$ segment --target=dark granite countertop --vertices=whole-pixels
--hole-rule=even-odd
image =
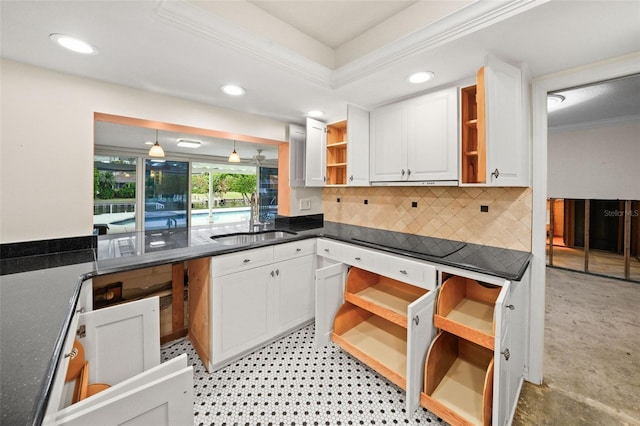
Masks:
[[[278,224],[277,228],[297,232],[277,241],[231,246],[218,243],[211,239],[212,230],[205,227],[167,233],[144,234],[138,233],[99,236],[97,253],[81,253],[2,260],[3,274],[0,278],[0,378],[0,424],[39,424],[46,409],[49,389],[54,378],[53,373],[61,355],[63,337],[66,335],[82,282],[86,279],[94,276],[240,251],[255,247],[317,237],[324,237],[440,264],[512,280],[521,280],[532,255],[528,252],[518,251],[329,222],[322,224]]]

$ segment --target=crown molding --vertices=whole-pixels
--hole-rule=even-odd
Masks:
[[[550,0],[508,0],[506,1],[477,1],[464,8],[454,12],[410,34],[352,61],[334,71],[331,84],[331,88],[339,88],[375,72],[383,68],[413,55],[438,47],[540,5]]]
[[[251,33],[185,0],[162,0],[157,9],[157,15],[168,23],[180,28],[185,29],[213,40],[219,44],[247,54],[293,73],[323,87],[334,89],[342,87],[412,55],[432,49],[545,3],[550,0],[522,0],[478,1],[410,34],[358,58],[335,70],[323,66],[291,50],[275,44],[264,38]]]
[[[158,16],[166,22],[175,26],[209,38],[221,45],[254,57],[294,73],[316,84],[328,87],[331,80],[331,70],[289,49],[276,45],[265,38],[253,34],[233,24],[210,12],[204,10],[184,0],[162,0],[159,4],[156,12]]]

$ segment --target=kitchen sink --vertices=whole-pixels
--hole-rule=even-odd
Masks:
[[[226,245],[243,245],[260,242],[271,241],[285,238],[292,235],[297,235],[293,232],[280,230],[267,230],[269,231],[249,232],[229,234],[217,236],[211,236],[211,239],[218,243]]]

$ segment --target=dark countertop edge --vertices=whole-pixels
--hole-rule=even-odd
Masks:
[[[168,263],[176,263],[205,257],[221,255],[243,251],[249,249],[276,245],[313,238],[325,238],[399,255],[411,258],[458,268],[496,277],[517,281],[521,280],[530,262],[532,254],[528,253],[527,259],[523,262],[518,274],[514,275],[487,270],[471,265],[449,261],[444,258],[440,258],[379,246],[372,243],[368,244],[323,232],[323,226],[319,228],[300,231],[295,235],[274,241],[267,241],[234,246],[217,246],[217,250],[208,245],[197,246],[190,248],[179,248],[162,252],[148,254],[149,260],[140,262],[140,256],[135,256],[128,258],[116,258],[104,260],[96,260],[94,264],[94,271],[90,271],[80,276],[71,299],[70,306],[56,341],[53,354],[42,385],[36,399],[32,418],[28,424],[40,425],[44,419],[52,386],[55,379],[55,372],[62,355],[63,346],[79,297],[81,287],[84,281],[92,277],[156,266]],[[127,263],[126,259],[131,259],[131,263]]]
[[[32,417],[27,423],[35,426],[41,425],[44,420],[49,401],[51,390],[56,377],[56,371],[60,360],[63,355],[63,347],[72,322],[72,318],[75,313],[79,298],[81,288],[84,282],[94,274],[90,272],[79,276],[71,298],[69,304],[69,308],[65,316],[65,318],[55,342],[54,349],[48,367],[38,394],[36,396]]]

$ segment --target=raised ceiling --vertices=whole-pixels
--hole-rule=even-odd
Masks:
[[[307,110],[322,109],[328,122],[344,118],[347,103],[372,108],[452,84],[470,81],[489,53],[511,62],[528,64],[531,75],[535,77],[640,51],[640,1],[542,1],[520,0],[490,1],[243,1],[188,1],[184,0],[116,2],[110,1],[22,1],[0,1],[2,57],[59,71],[256,114],[288,122],[303,123]],[[65,33],[86,39],[101,50],[97,56],[84,57],[60,49],[49,41],[50,33]],[[427,69],[436,73],[436,79],[421,85],[409,85],[404,78],[412,72]],[[220,85],[233,82],[248,90],[244,97],[231,98],[219,92]]]

